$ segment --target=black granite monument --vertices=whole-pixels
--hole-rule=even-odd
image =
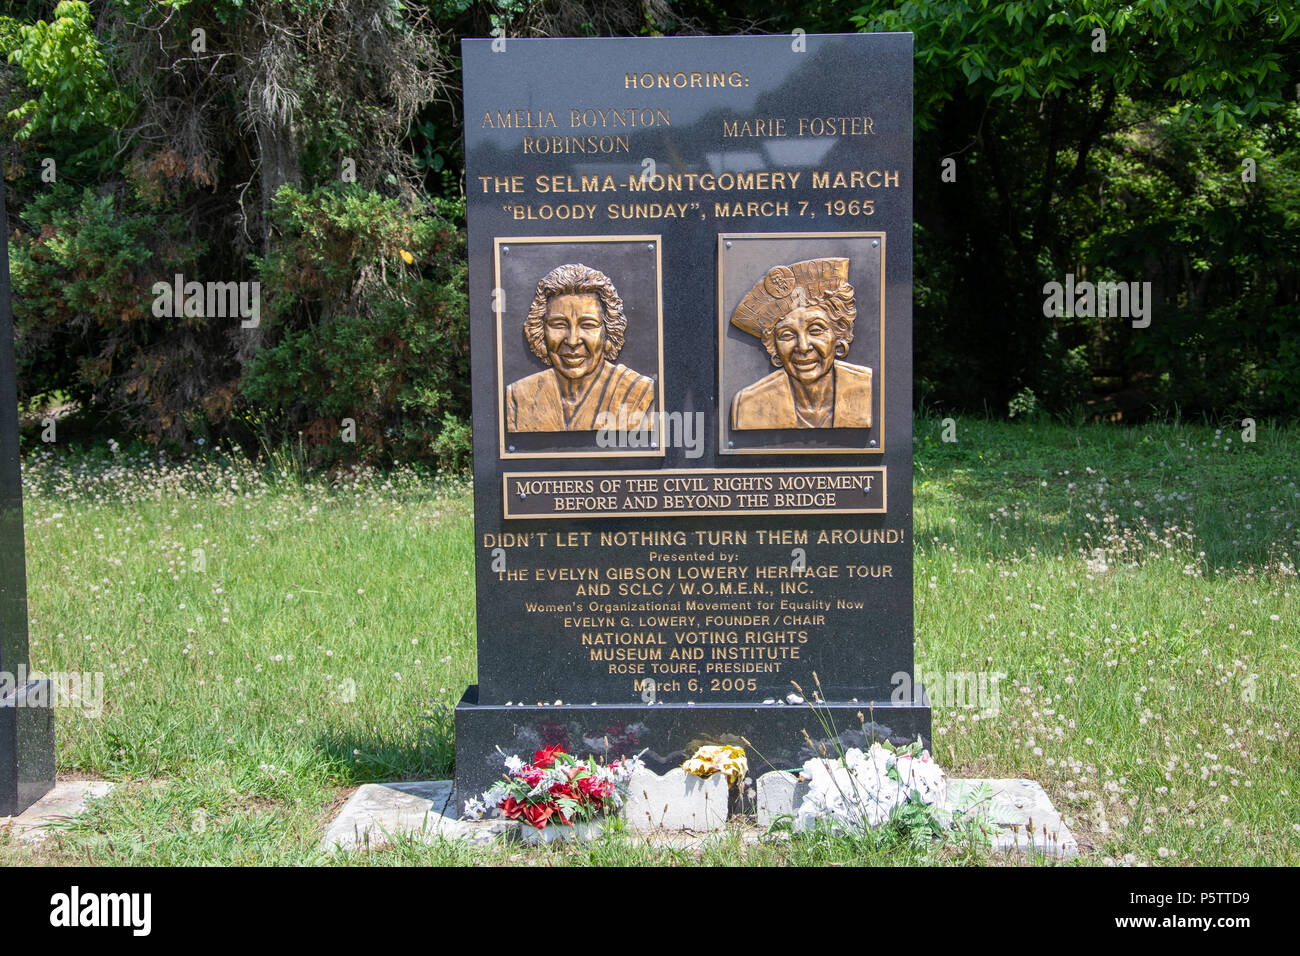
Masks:
[[[456,710],[456,776],[461,798],[475,796],[501,774],[501,750],[525,755],[546,743],[611,757],[643,751],[648,766],[663,773],[705,743],[747,743],[753,772],[798,766],[822,745],[862,746],[868,737],[930,741],[929,707],[913,699],[911,344],[912,40],[909,34],[705,38],[474,40],[463,42],[470,277],[479,677]],[[819,679],[819,714],[790,694],[812,696]]]
[[[0,240],[0,817],[21,813],[53,787],[55,774],[53,721],[50,706],[52,690],[49,680],[28,680],[28,643],[24,540],[19,453],[15,357],[7,243]],[[8,235],[2,193],[0,189],[0,225],[5,226],[4,236]]]

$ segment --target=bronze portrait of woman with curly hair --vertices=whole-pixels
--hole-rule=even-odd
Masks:
[[[552,270],[539,283],[522,330],[533,353],[550,367],[506,386],[505,429],[510,432],[593,431],[617,420],[636,430],[655,404],[654,380],[615,362],[623,347],[626,324],[622,301],[607,275],[581,264],[564,264]]]

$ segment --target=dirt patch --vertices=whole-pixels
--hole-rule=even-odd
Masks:
[[[338,815],[343,807],[359,789],[359,785],[342,788],[337,792],[335,798],[321,810],[322,825],[322,830],[326,829]]]

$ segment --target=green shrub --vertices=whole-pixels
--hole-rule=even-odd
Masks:
[[[21,400],[61,391],[79,403],[114,409],[153,440],[183,435],[185,414],[218,390],[206,387],[221,364],[214,360],[205,319],[197,318],[159,318],[152,315],[152,283],[191,270],[203,247],[189,238],[187,222],[127,190],[98,192],[58,184],[51,186],[20,211],[9,241]]]
[[[438,461],[444,468],[463,468],[469,404],[468,327],[463,236],[420,206],[410,207],[355,185],[336,184],[304,192],[287,185],[277,193],[273,212],[274,250],[261,261],[264,343],[247,368],[242,385],[243,396],[279,418],[286,432],[300,431],[312,461],[318,463],[360,459]],[[346,419],[355,424],[355,442],[345,440]]]

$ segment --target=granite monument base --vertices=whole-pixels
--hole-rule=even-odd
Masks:
[[[503,775],[503,758],[496,749],[528,759],[535,749],[557,744],[577,756],[593,755],[607,761],[640,753],[648,769],[662,775],[691,757],[700,745],[726,743],[745,747],[752,779],[771,770],[797,768],[813,756],[834,755],[835,748],[866,747],[873,739],[905,744],[919,738],[929,747],[931,710],[928,706],[874,702],[830,702],[812,707],[807,704],[734,702],[716,703],[659,703],[635,706],[619,704],[496,705],[478,704],[478,685],[470,685],[455,711],[457,800],[480,795]]]
[[[49,705],[53,691],[49,680],[25,681],[10,693],[0,698],[0,817],[20,814],[51,790],[55,782],[53,713]]]

